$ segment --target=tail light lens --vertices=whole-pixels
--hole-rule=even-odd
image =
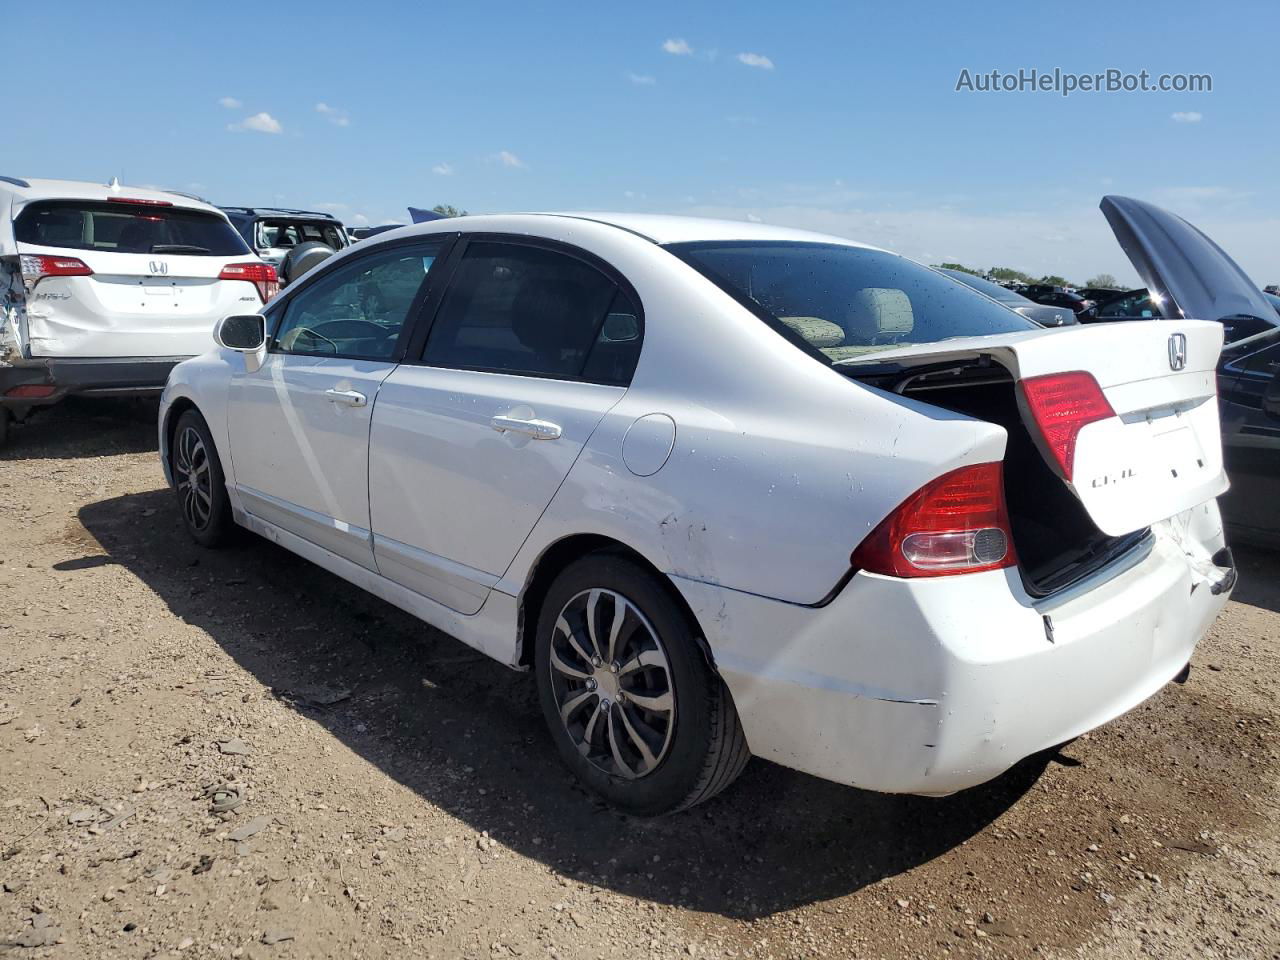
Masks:
[[[1089,372],[1077,371],[1028,378],[1021,381],[1020,386],[1025,403],[1062,475],[1069,482],[1073,480],[1074,459],[1078,435],[1086,425],[1115,416],[1114,411],[1094,377]]]
[[[879,524],[857,548],[850,559],[855,568],[870,572],[905,578],[931,577],[985,571],[1012,566],[1016,563],[1003,488],[1002,463],[994,462],[960,468],[933,480],[911,496]]]
[[[43,278],[53,276],[89,276],[94,272],[80,259],[72,257],[22,254],[20,258],[20,268],[28,293]]]
[[[264,263],[241,263],[225,265],[219,275],[219,280],[239,280],[253,282],[264,304],[277,294],[281,288],[275,267]]]
[[[57,386],[50,384],[25,384],[10,388],[5,394],[6,397],[22,399],[37,399],[49,397],[57,390]]]

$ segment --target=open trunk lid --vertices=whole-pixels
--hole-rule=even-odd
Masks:
[[[883,351],[835,365],[855,378],[863,368],[879,371],[896,366],[908,381],[913,373],[945,383],[950,365],[958,370],[976,362],[992,361],[1007,369],[1017,383],[1021,417],[1049,464],[1077,497],[1097,528],[1113,538],[1137,531],[1212,499],[1226,490],[1217,403],[1215,369],[1224,338],[1220,323],[1178,320],[1083,326],[956,339]],[[1083,425],[1076,436],[1069,474],[1050,450],[1045,429],[1026,400],[1025,381],[1075,372],[1091,374],[1111,408],[1109,413]]]
[[[1105,196],[1099,205],[1119,243],[1149,290],[1174,302],[1165,314],[1218,322],[1229,317],[1251,316],[1271,322],[1275,321],[1275,311],[1258,288],[1235,262],[1213,241],[1197,228],[1180,217],[1146,202],[1119,196]]]

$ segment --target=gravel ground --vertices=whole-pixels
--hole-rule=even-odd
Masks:
[[[695,811],[657,821],[628,818],[604,808],[568,779],[544,733],[531,682],[288,553],[255,538],[227,551],[206,552],[188,541],[156,460],[151,406],[67,404],[15,433],[0,462],[0,950],[24,957],[797,957],[1280,957],[1277,689],[1280,685],[1280,557],[1241,551],[1242,585],[1195,658],[1192,676],[1111,725],[983,786],[943,800],[865,794],[755,761],[732,789]]]

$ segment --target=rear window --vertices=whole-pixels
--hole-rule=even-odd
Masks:
[[[262,220],[259,225],[260,245],[265,248],[290,248],[306,242],[322,242],[336,250],[342,248],[344,244],[341,232],[336,224],[301,221],[274,220]]]
[[[858,357],[903,344],[931,343],[956,337],[980,336],[1039,329],[1039,325],[931,269],[892,254],[836,244],[748,242],[677,243],[666,248],[694,267],[789,339],[830,362]]]
[[[44,201],[29,204],[13,222],[16,242],[48,247],[122,253],[159,253],[226,257],[249,254],[245,241],[226,220],[212,213],[180,208],[109,202],[77,201]]]

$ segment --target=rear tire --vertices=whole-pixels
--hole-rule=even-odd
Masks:
[[[554,580],[543,600],[535,637],[535,673],[544,717],[563,760],[580,780],[612,805],[635,815],[656,815],[680,811],[708,799],[729,785],[741,772],[750,756],[730,693],[703,653],[693,624],[665,586],[639,564],[619,555],[595,552],[573,563]]]
[[[10,411],[4,407],[0,407],[0,447],[4,446],[8,439],[10,425],[12,418]]]
[[[186,529],[197,543],[210,548],[222,547],[232,540],[236,531],[225,483],[225,478],[210,431],[203,417],[193,408],[181,414],[174,429],[170,446],[170,469]]]

